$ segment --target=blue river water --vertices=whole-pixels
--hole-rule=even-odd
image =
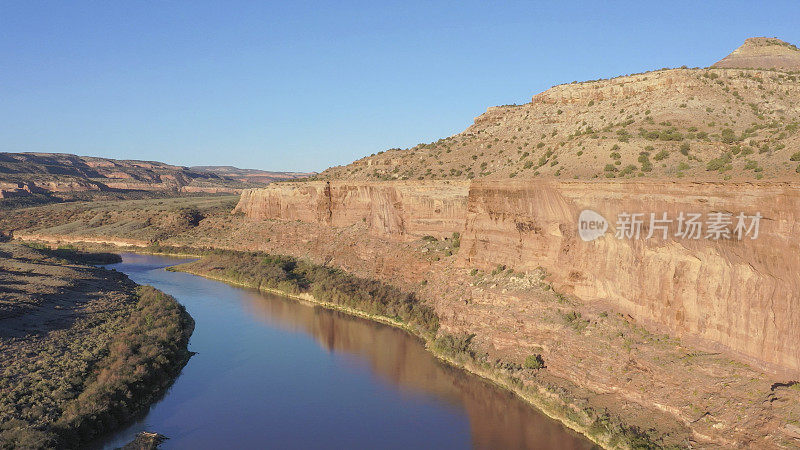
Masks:
[[[387,448],[498,448],[593,449],[592,443],[543,415],[513,395],[459,369],[441,363],[427,351],[418,339],[398,329],[277,296],[261,293],[188,274],[163,270],[183,260],[158,256],[124,254],[122,263],[111,266],[140,284],[149,284],[175,297],[195,319],[196,327],[188,348],[196,352],[166,394],[139,421],[97,442],[97,448],[117,448],[132,440],[139,431],[157,432],[170,438],[160,448],[204,449],[279,448],[283,449],[348,448],[382,449]]]

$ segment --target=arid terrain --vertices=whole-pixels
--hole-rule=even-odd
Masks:
[[[253,169],[242,169],[230,166],[194,166],[190,168],[197,171],[213,173],[225,178],[237,180],[243,183],[258,184],[266,184],[276,181],[295,180],[311,176],[316,174],[309,172],[278,172]]]
[[[146,252],[199,253],[213,249],[283,255],[398,288],[433,309],[439,322],[434,344],[444,338],[473,360],[461,364],[501,382],[553,416],[609,447],[790,448],[800,446],[800,279],[795,271],[800,261],[800,74],[796,72],[797,48],[778,40],[757,38],[708,69],[670,69],[610,79],[560,85],[534,96],[530,104],[492,107],[463,133],[426,145],[386,151],[322,173],[308,181],[276,183],[230,196],[60,204],[4,211],[0,218],[0,232],[20,240],[60,244],[73,243],[111,249],[127,247]],[[762,214],[759,239],[615,239],[615,217],[624,212]],[[589,243],[577,237],[579,212],[594,209],[611,221],[609,233]],[[195,265],[198,273],[225,279],[225,264],[213,256]],[[255,266],[246,285],[260,284]],[[243,261],[266,256],[241,253]],[[630,440],[613,441],[611,435],[626,435]]]
[[[460,263],[465,246],[464,237],[405,236],[402,240],[373,231],[365,221],[337,227],[311,221],[261,219],[223,212],[224,199],[210,198],[198,209],[205,217],[195,225],[174,230],[143,218],[163,214],[159,200],[45,206],[9,213],[5,226],[22,217],[41,217],[41,225],[15,231],[15,236],[28,240],[101,243],[133,246],[141,251],[191,252],[195,249],[222,248],[290,255],[324,265],[340,268],[364,278],[381,280],[414,294],[433,307],[441,321],[441,331],[457,335],[474,332],[474,351],[491,361],[499,360],[513,363],[504,370],[524,380],[525,385],[540,389],[556,404],[569,406],[574,413],[568,420],[587,428],[605,413],[616,422],[646,430],[662,445],[781,447],[796,445],[800,437],[800,394],[793,377],[781,375],[689,337],[680,338],[656,324],[639,321],[621,311],[620,305],[609,299],[588,301],[561,291],[546,268],[517,270],[510,265],[484,269]],[[533,373],[516,371],[513,364],[521,365],[530,354],[541,354],[547,368]],[[55,207],[73,211],[58,218],[52,213]]]
[[[262,186],[276,180],[301,178],[309,174],[276,172],[213,166],[193,168],[181,167],[153,161],[119,160],[54,153],[0,153],[0,206],[4,207],[73,200],[146,198],[206,193],[238,193],[244,188]]]
[[[98,435],[128,421],[166,387],[188,359],[186,347],[193,325],[192,320],[175,300],[149,287],[139,287],[122,274],[88,265],[119,261],[116,255],[83,254],[70,249],[52,250],[0,243],[0,395],[0,448],[76,448]]]
[[[533,96],[529,104],[492,106],[462,133],[407,149],[390,149],[323,172],[318,178],[332,180],[539,179],[651,178],[705,180],[797,179],[800,175],[800,50],[782,41],[773,39],[750,41],[723,61],[707,69],[668,69],[608,79],[563,84]]]

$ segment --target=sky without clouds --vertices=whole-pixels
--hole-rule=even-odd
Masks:
[[[529,102],[531,95],[563,82],[601,78],[667,67],[712,65],[751,36],[774,36],[800,45],[800,2],[692,1],[666,2],[374,2],[77,2],[0,1],[0,151],[60,152],[116,158],[156,160],[182,165],[231,165],[269,170],[320,170],[393,147],[404,148],[459,133],[491,105]]]

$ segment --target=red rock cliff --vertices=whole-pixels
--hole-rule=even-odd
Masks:
[[[428,234],[442,236],[459,231],[462,235],[459,261],[466,266],[489,269],[501,264],[523,271],[543,266],[556,286],[586,301],[610,302],[619,311],[681,337],[698,339],[776,368],[800,372],[800,278],[796,271],[800,264],[800,187],[798,183],[681,183],[654,180],[643,182],[597,181],[459,182],[339,182],[283,183],[245,192],[236,209],[254,218],[309,221],[341,227],[365,221],[374,232],[403,239]],[[614,236],[616,219],[619,213],[667,213],[673,220],[680,213],[709,213],[714,211],[763,215],[758,239],[728,240],[657,238],[646,239],[649,223],[644,223],[641,240],[618,239]],[[608,219],[610,228],[604,237],[587,243],[577,236],[577,218],[583,209],[593,209]]]

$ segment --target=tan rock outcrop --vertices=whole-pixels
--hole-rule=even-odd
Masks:
[[[538,183],[475,183],[470,190],[468,214],[458,257],[466,264],[486,268],[502,264],[520,270],[529,270],[539,266],[546,268],[556,286],[585,300],[610,301],[619,311],[683,337],[695,337],[779,368],[800,370],[800,276],[796,273],[800,263],[800,185],[784,183],[741,184],[724,183],[624,182],[542,182]],[[762,215],[758,239],[729,240],[662,238],[658,233],[648,240],[649,212],[675,219],[681,212],[705,214],[716,211]],[[591,209],[603,215],[610,223],[609,233],[594,241],[585,243],[577,235],[577,219],[582,209]],[[646,213],[641,239],[617,239],[614,234],[619,213]]]
[[[743,45],[721,60],[713,65],[713,67],[728,68],[756,68],[767,69],[800,70],[800,49],[793,45],[776,38],[755,37],[747,39]]]
[[[366,222],[372,232],[405,240],[425,235],[446,236],[456,231],[462,234],[458,260],[466,266],[490,269],[502,264],[520,271],[544,267],[557,288],[587,301],[609,302],[619,311],[671,334],[726,349],[748,360],[765,363],[770,369],[800,373],[800,277],[796,274],[800,263],[800,183],[682,183],[655,180],[630,182],[597,181],[453,182],[336,182],[282,183],[244,192],[236,210],[256,219],[298,220],[340,227]],[[758,239],[681,239],[676,237],[644,239],[650,224],[645,223],[639,240],[617,239],[614,235],[618,213],[667,213],[673,220],[680,214],[718,212],[762,214]],[[582,209],[593,209],[611,222],[607,235],[587,243],[577,236],[577,219]]]
[[[297,220],[327,224],[333,226],[346,226],[365,222],[375,233],[403,237],[433,235],[439,237],[446,236],[464,228],[469,183],[457,181],[437,182],[402,182],[386,183],[378,182],[352,183],[334,182],[279,183],[262,189],[251,189],[245,190],[234,212],[241,212],[251,217],[265,219]]]

